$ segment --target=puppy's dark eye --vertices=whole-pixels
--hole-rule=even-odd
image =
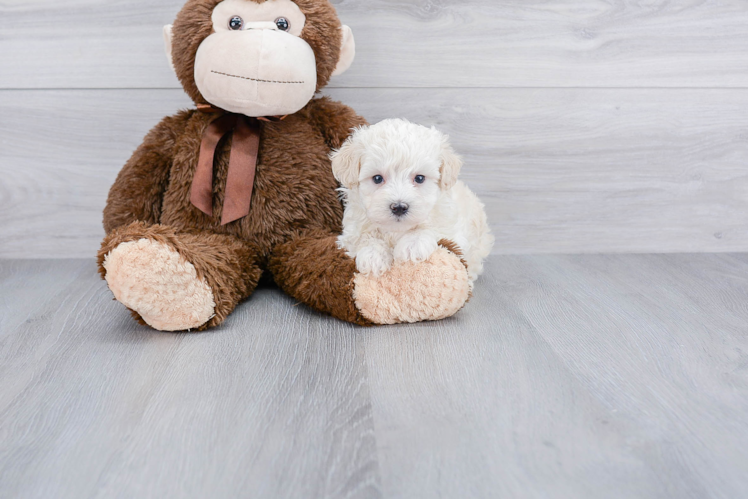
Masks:
[[[375,184],[381,184],[384,182],[384,178],[380,175],[377,175],[373,177],[373,180]]]
[[[229,24],[229,28],[232,30],[240,30],[244,27],[244,22],[242,18],[238,16],[234,16],[230,19]]]
[[[419,184],[423,184],[425,181],[425,176],[421,175],[417,175],[415,178],[415,182]]]
[[[279,30],[283,31],[287,31],[290,29],[290,25],[289,21],[285,18],[281,17],[277,19],[276,18],[275,23]]]

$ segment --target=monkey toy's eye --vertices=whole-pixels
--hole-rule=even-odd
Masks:
[[[230,19],[229,24],[229,28],[232,30],[237,30],[237,31],[242,29],[244,25],[244,22],[242,18],[238,16],[234,16]]]
[[[419,184],[423,184],[425,181],[425,176],[421,175],[417,175],[415,178],[415,182]]]
[[[377,175],[373,177],[373,180],[375,184],[381,184],[384,182],[384,178],[380,175]]]
[[[284,31],[288,31],[290,27],[290,23],[287,19],[283,17],[280,17],[275,20],[275,23],[279,30]]]

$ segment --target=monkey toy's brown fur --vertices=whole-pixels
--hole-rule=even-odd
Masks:
[[[190,192],[204,130],[219,114],[187,110],[165,119],[150,132],[112,185],[104,215],[106,236],[98,255],[100,273],[107,280],[107,259],[119,246],[129,242],[139,242],[177,253],[183,265],[161,268],[160,263],[129,256],[129,266],[145,265],[130,274],[182,272],[191,265],[207,296],[213,299],[213,315],[195,320],[202,324],[173,327],[150,324],[160,329],[202,329],[222,323],[240,301],[250,296],[264,271],[269,271],[281,289],[314,309],[360,325],[437,318],[453,314],[465,302],[459,258],[443,247],[440,258],[378,280],[361,277],[357,283],[355,263],[336,245],[336,236],[341,232],[342,208],[329,160],[330,151],[341,146],[353,128],[367,122],[348,107],[324,97],[313,99],[305,108],[281,121],[262,123],[260,148],[250,213],[243,219],[221,226],[221,213],[231,145],[230,135],[217,146],[214,165],[214,215],[207,216],[190,203]],[[210,14],[220,0],[189,0],[174,23],[174,67],[186,91],[197,105],[207,104],[194,83],[195,54],[201,41],[211,32]],[[328,0],[295,0],[307,17],[307,25],[302,36],[313,49],[317,60],[318,90],[327,83],[337,63],[340,46],[340,23]],[[397,305],[403,293],[392,280],[405,279],[418,281],[418,276],[438,276],[437,282],[409,283],[404,287],[431,289],[444,301],[430,304],[425,313],[412,315],[412,310],[390,314],[381,308],[402,307]],[[440,282],[441,276],[454,277],[455,284]],[[121,290],[110,281],[110,286],[119,300]],[[366,288],[363,297],[356,297],[356,287]],[[358,301],[369,302],[367,315]],[[458,291],[450,295],[443,292],[445,286]],[[161,290],[145,289],[139,292],[159,294]],[[154,282],[169,284],[169,275]],[[133,315],[143,322],[142,314],[133,310]]]

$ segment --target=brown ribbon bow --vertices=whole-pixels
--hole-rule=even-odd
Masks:
[[[225,135],[233,131],[233,135],[223,207],[221,224],[224,225],[242,218],[248,215],[252,196],[260,138],[259,127],[256,120],[237,114],[225,114],[212,121],[203,133],[198,163],[191,189],[190,202],[208,216],[213,216],[213,169],[215,152],[218,144]]]
[[[212,121],[205,130],[200,147],[200,153],[190,195],[190,202],[206,215],[213,216],[213,162],[218,144],[225,135],[232,131],[234,135],[231,145],[231,156],[229,160],[229,169],[223,201],[223,212],[221,216],[221,226],[248,216],[249,207],[252,202],[252,191],[255,181],[255,171],[257,167],[257,155],[260,150],[260,129],[258,120],[269,122],[284,120],[285,116],[253,118],[227,112],[209,105],[201,105],[196,108],[205,113],[226,113]]]
[[[258,121],[272,122],[284,120],[287,116],[250,118],[243,115],[230,113],[210,105],[199,105],[197,110],[208,113],[224,112],[224,114],[212,121],[203,133],[197,168],[192,182],[190,202],[208,216],[213,216],[213,170],[215,151],[220,140],[228,133],[233,131],[233,135],[221,222],[224,225],[247,216],[250,208],[259,150],[260,134]]]

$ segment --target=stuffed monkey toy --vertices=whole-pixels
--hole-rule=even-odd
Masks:
[[[342,26],[329,0],[188,0],[173,25],[164,29],[167,52],[182,86],[198,107],[166,118],[152,129],[119,174],[110,191],[104,214],[105,238],[98,254],[99,270],[117,300],[129,308],[136,319],[161,331],[201,330],[221,324],[240,302],[250,296],[266,271],[284,292],[318,311],[361,326],[441,319],[455,314],[469,298],[468,274],[455,246],[445,241],[427,262],[396,264],[387,274],[377,277],[357,274],[355,264],[337,245],[343,211],[331,169],[330,152],[340,147],[354,128],[367,122],[348,107],[325,97],[314,98],[331,78],[350,67],[356,50],[350,28]]]

